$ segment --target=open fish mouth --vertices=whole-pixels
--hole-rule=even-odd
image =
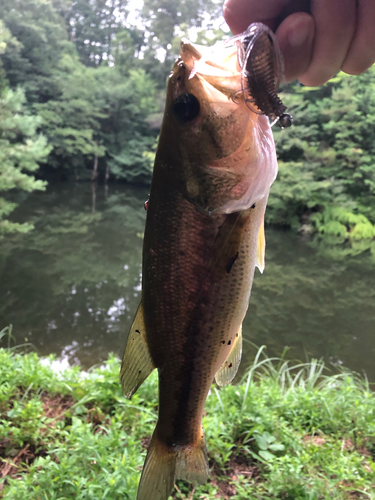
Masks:
[[[284,71],[283,59],[274,34],[268,27],[261,23],[253,23],[245,32],[224,42],[220,42],[211,48],[195,44],[183,39],[181,43],[180,58],[190,72],[189,79],[195,76],[208,83],[221,92],[236,103],[244,102],[254,113],[268,115],[272,125],[276,123],[282,128],[290,127],[293,121],[291,115],[285,112],[287,108],[282,102],[276,91]]]

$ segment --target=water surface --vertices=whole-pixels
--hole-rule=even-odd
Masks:
[[[147,197],[147,189],[125,186],[92,186],[88,184],[65,184],[49,187],[48,192],[26,195],[14,215],[14,220],[34,222],[35,229],[27,234],[10,235],[0,243],[0,328],[12,323],[16,343],[30,342],[41,355],[54,353],[73,364],[78,363],[87,368],[106,359],[109,352],[122,355],[127,334],[141,295],[141,258],[145,213],[143,205]],[[352,257],[327,257],[321,248],[317,250],[307,241],[294,233],[266,228],[266,268],[263,275],[256,271],[250,306],[243,328],[245,341],[242,370],[252,361],[255,351],[250,342],[267,346],[267,355],[278,356],[289,345],[289,357],[304,360],[311,357],[324,358],[328,363],[341,364],[360,372],[365,370],[370,380],[375,381],[375,265],[368,254]]]

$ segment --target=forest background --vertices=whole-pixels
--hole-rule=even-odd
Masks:
[[[138,10],[127,0],[0,0],[0,234],[31,229],[32,225],[12,222],[10,214],[16,205],[12,199],[13,191],[44,190],[48,181],[80,180],[119,181],[148,185],[151,178],[153,160],[163,112],[166,78],[178,53],[180,36],[193,37],[198,43],[210,45],[228,34],[220,23],[222,2],[217,0],[146,0]],[[288,131],[275,131],[280,171],[278,180],[272,188],[267,215],[267,223],[289,227],[345,247],[349,253],[375,252],[375,67],[360,76],[351,77],[341,73],[321,88],[309,88],[297,83],[282,86],[282,97],[296,124]]]

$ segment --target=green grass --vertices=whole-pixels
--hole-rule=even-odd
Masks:
[[[240,384],[220,389],[213,387],[205,408],[204,425],[210,461],[210,482],[193,490],[191,483],[179,482],[172,498],[197,500],[218,498],[253,499],[375,499],[375,397],[365,379],[346,371],[336,375],[327,375],[323,364],[317,361],[293,367],[282,360],[266,359],[260,349],[251,369]],[[155,426],[157,414],[157,377],[154,373],[128,402],[123,398],[118,381],[119,361],[112,356],[103,367],[95,367],[86,374],[76,367],[59,373],[51,369],[52,357],[42,361],[36,354],[20,354],[10,349],[1,349],[0,357],[0,471],[5,477],[0,480],[0,495],[7,499],[47,500],[58,499],[135,499],[141,468],[144,461],[147,441]]]

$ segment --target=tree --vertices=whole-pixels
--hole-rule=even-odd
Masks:
[[[4,23],[0,20],[0,56],[4,53],[9,43],[16,43],[9,30],[5,27]],[[4,91],[8,84],[6,74],[6,72],[3,67],[1,59],[0,60],[0,92]]]
[[[103,67],[97,70],[95,74],[98,82],[99,98],[102,103],[102,109],[104,116],[101,120],[101,130],[99,136],[106,150],[106,163],[115,177],[129,182],[150,183],[152,167],[149,158],[145,153],[151,149],[156,139],[156,131],[151,128],[147,121],[147,117],[158,108],[155,85],[144,70],[132,70],[124,74],[117,69]]]
[[[268,220],[275,223],[282,223],[298,228],[302,223],[303,229],[311,232],[316,231],[340,243],[348,240],[354,243],[360,240],[367,240],[367,244],[361,249],[369,248],[375,235],[375,133],[374,125],[375,107],[375,68],[373,67],[364,74],[356,77],[350,77],[342,73],[321,88],[310,88],[297,85],[287,85],[283,98],[294,116],[295,126],[277,137],[277,146],[280,162],[280,175],[271,192]]]
[[[70,40],[74,42],[78,52],[81,61],[87,66],[99,66],[103,61],[107,60],[112,52],[112,44],[116,34],[123,28],[127,15],[127,0],[73,0],[63,14],[66,22]]]
[[[194,28],[194,34],[209,31],[212,27],[213,21],[220,17],[222,9],[222,2],[211,0],[145,0],[141,14],[141,18],[146,31],[143,55],[143,67],[155,80],[160,87],[164,88],[166,78],[179,51],[179,41],[183,32],[181,26],[187,33],[189,28]]]
[[[89,177],[88,164],[92,166],[97,159],[105,154],[105,149],[98,137],[100,126],[99,119],[104,117],[100,107],[101,103],[97,99],[98,88],[93,70],[82,65],[78,60],[77,56],[66,54],[60,59],[57,69],[61,75],[56,83],[59,89],[59,97],[40,104],[35,104],[34,107],[42,118],[41,129],[46,136],[52,148],[48,161],[48,165],[55,168],[60,168],[67,177],[72,170],[74,170],[75,179]]]
[[[32,116],[25,110],[25,97],[21,88],[14,91],[7,89],[3,93],[0,99],[0,192],[6,192],[14,189],[28,191],[45,188],[45,182],[36,179],[30,174],[38,170],[39,162],[46,160],[49,150],[45,137],[37,134],[36,130],[40,122],[40,117]],[[0,233],[18,231],[25,232],[33,227],[28,224],[19,224],[11,222],[5,218],[15,208],[16,204],[9,201],[5,197],[0,197]]]
[[[65,0],[16,0],[17,12],[13,7],[10,0],[6,0],[0,12],[12,33],[15,43],[4,51],[2,60],[11,88],[15,89],[20,84],[24,86],[30,111],[41,116],[40,129],[48,139],[51,149],[47,164],[42,171],[43,176],[53,169],[67,178],[74,175],[76,179],[95,178],[99,175],[110,176],[134,182],[149,182],[151,171],[149,156],[145,155],[155,142],[156,133],[148,123],[147,119],[150,114],[159,110],[160,105],[152,79],[140,68],[142,64],[133,57],[142,49],[143,36],[138,28],[124,28],[126,13],[124,0],[79,0],[72,2]],[[68,40],[68,31],[73,42]]]
[[[49,0],[2,0],[0,8],[0,18],[12,35],[14,43],[9,43],[1,58],[10,86],[13,90],[20,85],[24,88],[28,103],[45,102],[59,94],[56,76],[54,72],[64,52],[71,51],[74,46],[69,43],[64,22]]]

